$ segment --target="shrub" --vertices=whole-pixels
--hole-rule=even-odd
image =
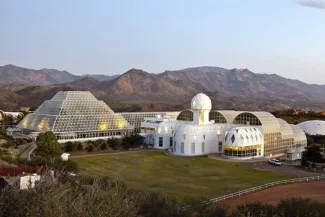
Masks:
[[[71,152],[75,150],[76,150],[77,146],[77,143],[73,142],[67,142],[64,147],[65,152]]]
[[[92,144],[88,144],[86,148],[86,149],[88,152],[92,152],[94,150],[94,146]]]
[[[77,142],[77,150],[79,151],[83,150],[83,146],[81,142]]]
[[[107,149],[107,145],[104,141],[102,144],[101,142],[100,149],[103,150]]]

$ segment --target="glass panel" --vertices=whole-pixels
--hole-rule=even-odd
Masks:
[[[195,152],[195,143],[191,143],[191,153],[194,154]]]
[[[181,153],[184,153],[184,142],[181,142]]]

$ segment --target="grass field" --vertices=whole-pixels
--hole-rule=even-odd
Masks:
[[[169,196],[173,196],[181,200],[185,198],[193,198],[197,199],[218,196],[254,186],[281,179],[289,178],[282,175],[270,172],[253,170],[239,164],[214,160],[207,157],[185,157],[167,156],[161,152],[135,152],[137,153],[117,154],[113,154],[101,156],[95,156],[71,159],[77,162],[80,168],[81,174],[94,176],[99,175],[108,176],[113,179],[121,180],[127,183],[128,186],[135,189],[158,192]]]

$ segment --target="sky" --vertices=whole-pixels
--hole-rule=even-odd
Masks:
[[[12,64],[32,69],[49,68],[68,71],[74,74],[121,74],[132,68],[137,68],[153,73],[199,66],[215,66],[227,68],[247,68],[256,73],[274,73],[288,78],[297,79],[310,83],[325,84],[325,0],[154,0],[58,0],[54,1],[34,0],[12,0],[0,2],[0,65]]]

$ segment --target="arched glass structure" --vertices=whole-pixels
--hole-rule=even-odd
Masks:
[[[224,111],[211,110],[209,113],[209,118],[210,122],[212,120],[216,123],[232,123],[234,119],[239,113],[239,112],[229,110],[229,111],[224,110]]]
[[[181,112],[180,112],[178,116],[177,115],[177,120],[188,121],[193,121],[193,111],[189,110],[185,110]]]
[[[275,155],[284,153],[293,146],[295,145],[294,134],[291,127],[288,123],[281,119],[277,119],[276,117],[271,114],[267,112],[243,112],[236,117],[233,123],[236,124],[240,124],[261,126],[264,134],[264,155],[267,156]]]
[[[293,133],[294,140],[296,145],[298,146],[302,146],[303,147],[307,146],[307,140],[306,135],[303,130],[299,127],[295,125],[290,125],[292,129]]]

